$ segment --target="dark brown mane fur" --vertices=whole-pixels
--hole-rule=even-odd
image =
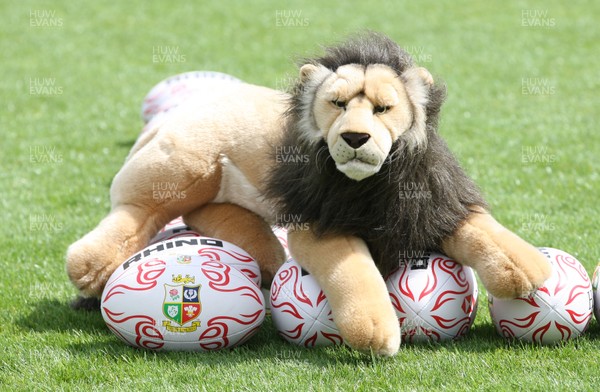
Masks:
[[[293,151],[294,155],[303,157],[292,162],[276,164],[267,182],[266,196],[275,202],[277,215],[288,223],[293,218],[295,224],[304,224],[319,235],[331,233],[357,236],[366,241],[380,271],[385,274],[405,258],[427,251],[440,251],[442,240],[451,234],[470,212],[470,206],[487,207],[476,186],[468,177],[437,132],[439,112],[445,97],[445,87],[438,85],[431,86],[427,107],[427,143],[425,149],[416,151],[409,148],[403,135],[394,144],[386,161],[378,173],[359,182],[350,179],[337,170],[324,140],[313,142],[302,136],[307,132],[297,126],[302,115],[301,94],[305,93],[301,81],[294,91],[286,117],[287,129],[277,151]],[[333,71],[344,64],[386,64],[400,75],[413,65],[412,58],[389,38],[376,34],[367,34],[335,47],[326,49],[325,55],[307,62],[323,65]]]

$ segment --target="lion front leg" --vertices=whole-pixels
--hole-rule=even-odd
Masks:
[[[350,236],[330,236],[318,237],[310,230],[303,231],[291,231],[288,236],[288,242],[292,256],[308,271],[313,275],[325,294],[332,309],[333,318],[345,342],[354,348],[364,351],[371,351],[380,355],[393,355],[397,353],[401,339],[399,322],[392,306],[384,280],[374,263],[366,244],[361,239]]]
[[[544,283],[551,273],[551,267],[541,252],[499,223],[488,213],[484,211],[479,211],[471,214],[465,222],[457,229],[455,233],[444,241],[442,247],[445,253],[463,264],[473,267],[477,272],[487,290],[497,298],[513,298],[529,294]]]

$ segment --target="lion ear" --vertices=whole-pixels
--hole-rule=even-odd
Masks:
[[[414,69],[414,71],[421,80],[429,87],[433,86],[434,85],[434,81],[433,77],[429,71],[426,68],[422,67],[418,67]]]
[[[427,140],[427,119],[426,112],[429,99],[429,94],[430,88],[434,85],[434,81],[430,72],[426,69],[422,67],[413,67],[402,73],[401,78],[403,81],[409,98],[413,105],[414,117],[412,128],[407,136],[410,138],[410,144],[416,149],[420,149],[426,146]]]
[[[430,88],[434,85],[434,81],[430,72],[426,69],[422,67],[413,67],[402,73],[401,77],[406,87],[411,99],[415,104],[420,103],[426,106]]]
[[[300,69],[299,73],[300,81],[303,83],[310,79],[313,74],[318,71],[318,67],[316,65],[308,63],[309,64],[304,64]]]

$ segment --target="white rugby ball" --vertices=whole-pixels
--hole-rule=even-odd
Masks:
[[[195,237],[185,236],[163,241],[149,245],[141,251],[130,257],[126,263],[132,260],[139,260],[150,256],[162,254],[172,254],[177,255],[181,253],[202,256],[204,260],[212,260],[222,262],[240,271],[256,284],[260,288],[261,280],[260,269],[255,259],[242,249],[231,243],[218,239],[207,237]]]
[[[313,277],[305,271],[301,267],[295,260],[290,259],[279,268],[272,284],[270,294],[271,315],[275,326],[280,336],[289,342],[306,347],[326,346],[343,344],[343,340],[332,318],[331,309],[323,292]]]
[[[149,241],[149,245],[157,243],[163,241],[177,238],[182,237],[199,237],[202,235],[195,231],[190,227],[185,224],[182,217],[178,217],[170,222],[162,229]]]
[[[224,84],[237,83],[243,83],[239,79],[224,73],[208,71],[193,71],[172,76],[160,82],[151,89],[144,99],[142,105],[141,114],[145,124],[174,108],[193,97],[214,94],[215,90]],[[149,127],[144,127],[145,131]]]
[[[597,322],[600,323],[600,263],[596,268],[594,272],[592,281],[593,293],[594,312]]]
[[[104,289],[101,300],[101,312],[108,327],[116,336],[131,346],[156,350],[208,351],[234,347],[247,341],[260,328],[265,315],[264,298],[259,288],[242,273],[229,265],[197,255],[191,255],[181,252],[177,254],[153,254],[137,259],[128,259],[112,275]]]
[[[403,260],[399,268],[392,272],[386,279],[386,285],[401,326],[402,340],[407,343],[416,342],[441,341],[457,339],[465,335],[469,330],[474,321],[476,315],[478,296],[478,288],[476,278],[472,269],[462,265],[442,254],[426,252],[420,255]]]
[[[592,285],[586,270],[576,258],[561,250],[550,248],[538,248],[546,257],[552,268],[552,275],[545,281],[544,285],[529,296],[512,299],[500,299],[489,295],[488,300],[491,317],[499,334],[510,339],[514,338],[540,344],[553,344],[575,338],[584,333],[587,328],[592,316],[593,304],[593,296]]]

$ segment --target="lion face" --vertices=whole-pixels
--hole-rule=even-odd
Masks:
[[[324,139],[338,170],[353,180],[360,181],[378,172],[390,153],[393,143],[404,135],[416,148],[425,143],[425,110],[427,91],[427,85],[433,82],[430,74],[422,68],[413,68],[400,75],[387,65],[379,64],[367,65],[349,64],[341,66],[334,72],[320,65],[307,64],[301,68],[300,75],[305,87],[303,92],[307,101],[305,107],[309,112],[305,119],[310,125],[309,137],[314,140]]]

